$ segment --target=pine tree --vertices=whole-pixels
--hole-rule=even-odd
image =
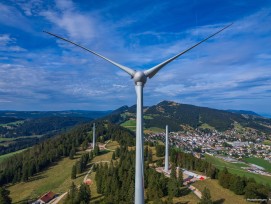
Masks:
[[[72,166],[71,179],[76,179],[76,165],[74,165]]]
[[[90,151],[90,154],[89,157],[91,161],[94,157],[93,151]]]
[[[74,183],[72,181],[71,187],[70,185],[69,191],[67,195],[67,198],[65,199],[65,203],[71,204],[75,204],[77,200],[76,201],[78,192],[76,187]]]
[[[95,145],[94,150],[94,155],[97,156],[99,155],[100,151],[99,146],[97,145]]]
[[[82,149],[85,150],[88,148],[88,140],[86,138],[82,144]]]
[[[75,152],[75,148],[72,148],[69,154],[69,158],[72,159],[74,158]]]
[[[9,198],[9,194],[10,192],[3,187],[0,187],[0,203],[3,204],[11,204],[11,200],[12,201],[10,197]]]
[[[112,160],[115,160],[116,159],[115,154],[115,152],[113,152],[112,156]]]
[[[211,197],[210,190],[209,189],[205,187],[202,193],[202,196],[200,202],[197,204],[213,204],[212,199],[211,201]]]
[[[178,179],[177,179],[179,187],[182,187],[183,185],[183,173],[181,168],[178,168]]]
[[[232,183],[230,187],[230,191],[231,189],[235,194],[240,195],[244,194],[244,190],[245,186],[244,181],[238,176],[232,176]]]
[[[153,159],[153,154],[151,149],[149,149],[148,154],[148,163],[152,163]]]
[[[81,174],[82,172],[82,166],[80,161],[77,161],[75,165],[76,166],[76,170],[77,174]]]
[[[176,175],[176,166],[173,162],[171,169],[170,178],[172,178],[176,179],[177,178]]]
[[[76,199],[80,202],[78,203],[83,203],[87,204],[89,203],[91,198],[91,194],[89,186],[86,184],[81,184],[79,190],[78,195],[78,199]]]
[[[174,178],[170,178],[169,182],[168,183],[168,194],[170,198],[176,197],[179,196],[179,191],[180,193],[179,188],[179,186],[177,180]]]
[[[250,182],[249,182],[245,189],[245,198],[250,199],[259,199],[260,197],[258,194],[257,187],[258,189],[258,185],[256,183]]]

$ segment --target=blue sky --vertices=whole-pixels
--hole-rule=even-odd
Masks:
[[[78,48],[61,41],[42,32],[47,30],[79,43],[119,63],[132,68],[141,70],[149,68],[182,51],[228,24],[234,22],[233,26],[196,48],[182,56],[164,68],[153,78],[146,83],[144,90],[144,105],[152,105],[164,100],[172,100],[177,102],[222,109],[235,109],[252,110],[260,113],[271,114],[271,0],[227,0],[223,1],[213,0],[172,0],[168,1],[154,0],[145,1],[111,0],[92,1],[84,0],[80,1],[60,0],[53,1],[31,0],[0,0],[0,110],[65,110],[70,109],[93,110],[105,110],[114,109],[124,105],[132,105],[136,103],[134,84],[127,74],[121,71],[116,67]]]

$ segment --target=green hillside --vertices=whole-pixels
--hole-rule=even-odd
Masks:
[[[183,126],[188,126],[194,128],[211,129],[215,129],[219,131],[223,131],[231,129],[238,125],[245,128],[252,128],[265,133],[271,133],[271,119],[269,119],[254,115],[248,115],[236,113],[220,110],[179,103],[167,101],[160,102],[156,105],[148,107],[144,107],[144,126],[146,130],[151,127],[164,128],[166,124],[170,126],[171,131],[176,131],[183,130]],[[112,114],[104,118],[116,123],[123,124],[128,120],[135,119],[136,115],[136,107],[134,106],[130,107],[124,106],[116,112],[112,112]]]
[[[207,155],[205,155],[206,161],[210,162],[211,163],[219,169],[221,170],[225,168],[226,167],[230,173],[238,175],[242,177],[242,176],[246,176],[248,178],[253,178],[259,183],[271,185],[271,177],[258,174],[251,173],[241,168],[242,167],[248,167],[248,165],[244,163],[233,163],[227,162],[219,158],[213,156]],[[252,163],[256,161],[259,161],[261,162],[261,160],[256,160],[252,158],[251,159],[247,158],[249,159],[245,159],[246,162],[246,160],[250,163]],[[269,169],[270,167],[270,163],[269,165]],[[262,165],[258,165],[260,166]],[[257,163],[259,164],[258,162]]]

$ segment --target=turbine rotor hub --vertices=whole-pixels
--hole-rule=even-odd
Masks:
[[[145,84],[145,83],[147,80],[147,78],[145,74],[143,74],[145,73],[141,71],[137,71],[134,76],[133,78],[136,85],[139,81],[140,82],[143,84]]]

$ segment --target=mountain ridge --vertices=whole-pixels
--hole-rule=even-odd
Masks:
[[[144,107],[144,124],[145,128],[149,128],[153,127],[164,128],[166,124],[170,126],[172,131],[178,131],[183,130],[183,126],[188,126],[194,128],[200,128],[207,127],[211,129],[215,129],[219,131],[224,131],[232,129],[235,127],[236,123],[240,125],[245,128],[250,128],[266,133],[271,133],[271,119],[266,118],[252,114],[236,113],[229,112],[229,111],[197,106],[188,104],[183,104],[172,101],[161,101],[160,103],[148,107]],[[129,120],[134,120],[136,116],[136,110],[135,105],[130,107],[126,106],[122,110],[122,112],[110,114],[107,116],[105,118],[112,122],[122,124]]]

